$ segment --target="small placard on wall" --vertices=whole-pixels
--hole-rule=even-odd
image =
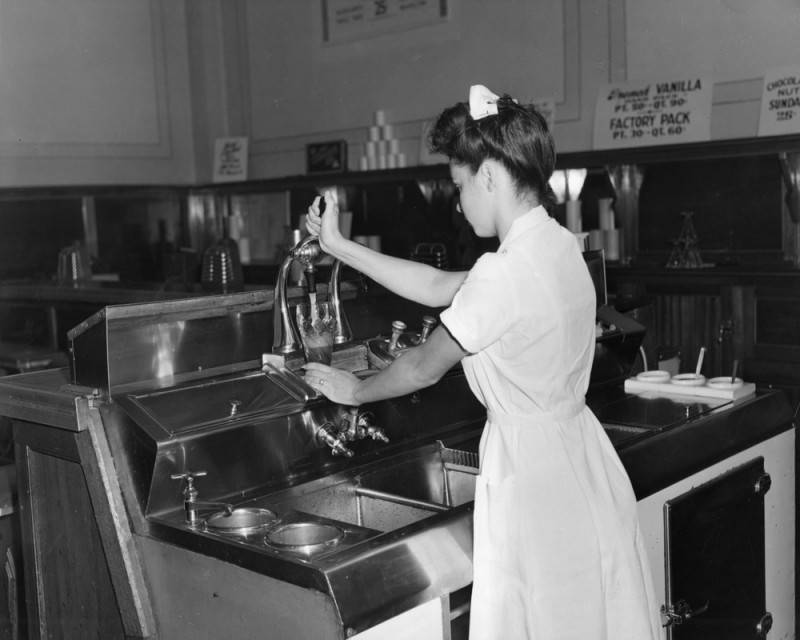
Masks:
[[[242,181],[247,179],[248,159],[248,137],[228,137],[226,138],[215,139],[213,178],[213,182],[227,182]]]
[[[649,81],[609,84],[600,87],[596,105],[594,127],[594,149],[633,147],[706,141],[710,140],[710,130],[712,82],[706,78],[690,77],[681,80]]]
[[[758,136],[767,136],[800,133],[800,65],[792,67],[785,67],[768,70],[765,75],[761,105]]]

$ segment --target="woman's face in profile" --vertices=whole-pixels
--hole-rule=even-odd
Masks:
[[[478,237],[493,237],[496,232],[487,214],[489,208],[486,200],[488,194],[481,184],[478,174],[474,174],[468,166],[450,162],[450,169],[451,178],[457,190],[459,198],[457,206]]]

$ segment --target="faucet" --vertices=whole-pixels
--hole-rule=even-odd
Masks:
[[[373,414],[369,412],[361,412],[358,407],[348,407],[341,424],[340,431],[345,440],[350,441],[363,439],[368,437],[374,440],[388,443],[389,439],[382,428],[375,426],[373,422],[374,418]]]
[[[373,440],[386,443],[390,441],[384,430],[373,423],[374,417],[371,412],[363,412],[357,407],[342,407],[343,411],[338,419],[329,420],[320,425],[314,427],[314,438],[319,446],[327,445],[331,450],[333,455],[342,455],[348,458],[353,457],[354,453],[346,443],[369,438]]]
[[[230,503],[216,502],[202,502],[197,500],[199,492],[194,485],[195,478],[207,475],[207,471],[197,471],[174,474],[170,476],[172,480],[183,479],[187,482],[183,492],[184,499],[185,521],[188,526],[192,528],[196,528],[200,525],[202,521],[199,517],[199,513],[200,509],[221,508],[229,517],[233,511],[233,507]]]
[[[288,276],[292,263],[296,260],[303,265],[308,292],[316,293],[315,266],[323,254],[316,236],[307,236],[290,249],[279,270],[274,293],[273,326],[274,335],[273,352],[284,355],[288,355],[300,349],[301,345],[295,321],[291,316],[289,309],[287,286]],[[332,266],[330,280],[328,285],[329,297],[335,318],[335,327],[334,344],[343,344],[352,340],[352,333],[341,304],[340,293],[341,261],[336,260]]]

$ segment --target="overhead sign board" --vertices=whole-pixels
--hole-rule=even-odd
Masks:
[[[762,96],[758,135],[763,136],[778,135],[800,133],[800,65],[792,67],[785,67],[768,70],[765,76]]]
[[[322,0],[323,20],[323,42],[333,43],[363,39],[391,32],[405,30],[439,23],[445,20],[448,14],[448,0]]]
[[[710,125],[712,82],[699,76],[676,80],[648,81],[609,84],[601,87],[597,99],[594,124],[594,148],[601,149],[706,141],[710,139]]]

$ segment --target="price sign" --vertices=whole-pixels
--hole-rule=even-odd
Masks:
[[[771,69],[765,75],[761,106],[758,136],[764,136],[800,133],[800,66]]]
[[[600,88],[596,105],[594,127],[594,147],[598,149],[705,141],[710,139],[711,82],[702,78],[689,78],[674,81],[608,84]]]
[[[448,10],[447,0],[322,0],[323,18],[323,40],[328,43],[369,38],[383,33],[420,27],[441,22],[447,18]]]
[[[247,180],[248,154],[248,137],[231,137],[229,138],[219,138],[215,140],[213,178],[214,182],[229,182]]]

